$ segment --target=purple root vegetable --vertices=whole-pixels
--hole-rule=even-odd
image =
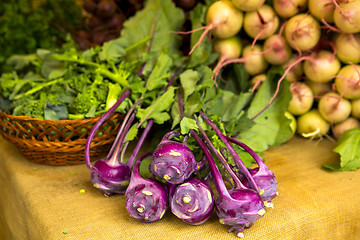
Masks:
[[[135,113],[132,113],[128,121],[125,121],[126,117],[125,117],[123,126],[125,127],[119,131],[118,136],[120,136],[117,141],[114,142],[115,147],[113,151],[108,154],[107,158],[96,161],[91,170],[90,176],[93,186],[103,191],[107,195],[109,196],[114,193],[120,194],[124,194],[129,183],[131,170],[129,166],[125,163],[123,161],[119,161],[122,147],[125,136],[124,131],[126,133],[129,129],[133,120],[135,117]]]
[[[241,142],[236,139],[229,137],[227,137],[228,140],[240,146],[246,151],[254,158],[257,163],[258,167],[248,170],[254,179],[256,183],[259,188],[260,195],[263,200],[266,207],[273,207],[272,201],[278,194],[278,184],[276,178],[274,174],[265,164],[258,154],[245,144]],[[246,177],[242,176],[240,179],[246,187],[250,187]]]
[[[265,214],[264,204],[259,194],[256,190],[236,187],[235,189],[228,190],[225,184],[213,158],[209,150],[201,139],[194,130],[191,130],[191,134],[199,145],[204,153],[208,161],[212,177],[220,197],[216,198],[215,207],[217,215],[220,219],[220,223],[231,226],[230,232],[235,231],[237,236],[242,237],[244,236],[244,227],[250,227]]]
[[[108,196],[114,193],[118,193],[123,194],[125,191],[130,179],[130,168],[124,163],[118,161],[114,156],[114,152],[110,151],[109,155],[104,159],[97,160],[93,166],[92,165],[90,159],[90,148],[92,140],[96,133],[99,128],[103,123],[116,109],[126,97],[130,94],[130,90],[127,90],[119,99],[99,120],[93,127],[86,141],[84,154],[86,164],[90,171],[91,180],[94,186],[95,187],[103,191]],[[114,142],[115,146],[118,142]]]
[[[168,139],[173,136],[180,135],[180,133],[176,131],[173,131],[166,134],[156,148],[153,153],[152,159],[149,168],[150,172],[156,176],[159,177],[172,184],[178,184],[183,183],[186,179],[190,177],[192,173],[197,170],[197,163],[193,154],[191,150],[187,146],[185,142],[182,143]]]
[[[213,212],[215,203],[214,196],[213,192],[207,181],[200,179],[192,178],[177,186],[171,191],[170,200],[170,205],[172,213],[184,222],[193,225],[200,225],[210,218],[210,217]]]
[[[139,170],[142,160],[152,155],[153,153],[149,152],[142,155],[138,158],[135,161],[132,171],[130,182],[125,194],[125,198],[126,208],[131,217],[143,222],[154,222],[160,220],[164,215],[168,207],[169,202],[168,195],[168,190],[163,183],[153,179],[144,179],[140,174],[140,170]]]

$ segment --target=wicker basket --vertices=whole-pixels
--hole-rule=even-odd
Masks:
[[[0,112],[0,131],[4,138],[14,144],[26,158],[33,162],[49,165],[71,165],[84,163],[84,150],[87,136],[91,130],[93,125],[97,122],[100,117],[96,117],[87,119],[73,120],[58,120],[60,121],[35,119],[30,117],[10,115]],[[118,113],[114,113],[104,122],[93,139],[90,150],[90,156],[92,160],[105,156],[109,151],[119,129],[122,121],[123,115]]]

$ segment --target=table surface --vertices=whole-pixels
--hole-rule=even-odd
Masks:
[[[33,163],[24,158],[18,150],[0,136],[0,182],[2,189],[0,200],[0,239],[38,240],[67,239],[177,239],[181,240],[226,239],[238,239],[234,233],[229,233],[230,226],[220,224],[215,212],[207,222],[199,226],[193,226],[185,224],[168,211],[160,221],[153,223],[143,223],[131,218],[126,210],[123,195],[104,196],[101,191],[94,188],[91,183],[88,170],[85,164],[69,166],[49,166]],[[360,172],[329,172],[321,169],[321,165],[338,161],[338,157],[332,150],[335,143],[329,140],[314,141],[295,137],[280,146],[270,148],[263,155],[268,166],[276,175],[279,185],[279,196],[273,200],[274,208],[267,209],[267,213],[250,228],[245,230],[245,239],[317,239],[360,239]]]

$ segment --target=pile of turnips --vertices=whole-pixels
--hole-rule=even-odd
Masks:
[[[221,69],[227,64],[243,64],[247,72],[251,77],[254,92],[266,78],[266,72],[271,66],[278,65],[283,67],[284,75],[279,79],[278,87],[284,79],[292,83],[290,89],[293,97],[286,114],[293,122],[293,130],[301,136],[312,139],[327,136],[333,136],[336,140],[346,130],[360,127],[360,35],[360,0],[282,0],[264,1],[225,0],[217,1],[210,5],[206,14],[206,27],[192,30],[197,31],[203,30],[202,36],[189,53],[190,54],[204,41],[211,41],[215,51],[219,53],[218,63],[213,69],[216,83],[221,77]],[[278,89],[270,101],[269,106],[278,93]],[[210,40],[205,36],[209,35],[213,36]]]

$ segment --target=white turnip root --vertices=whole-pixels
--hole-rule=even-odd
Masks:
[[[333,17],[334,17],[334,22],[337,27],[342,31],[346,33],[355,33],[360,32],[360,0],[349,0],[345,1],[341,1],[338,5],[337,3],[336,6]],[[336,3],[336,1],[333,2]]]
[[[280,17],[284,18],[288,18],[293,16],[296,14],[305,10],[307,4],[307,0],[274,0],[273,3],[273,7],[275,11]]]
[[[240,57],[241,56],[242,48],[242,42],[239,36],[234,36],[229,38],[223,39],[215,39],[213,42],[213,47],[214,51],[219,53],[220,55],[219,56],[217,65],[214,67],[213,71],[217,76],[225,61],[232,59],[236,59]]]
[[[290,69],[289,70],[286,76],[286,80],[290,82],[294,82],[298,80],[303,74],[303,62],[299,62]],[[286,63],[281,66],[285,69],[286,69],[296,61],[299,59],[295,56],[292,56]]]
[[[353,34],[341,33],[335,37],[334,43],[336,50],[336,54],[339,59],[344,63],[348,63],[351,62],[355,64],[359,63],[360,61],[360,33]]]
[[[359,120],[353,117],[350,117],[345,120],[339,123],[338,123],[334,126],[333,133],[335,138],[338,139],[341,134],[350,129],[356,128],[360,128],[360,124]]]
[[[291,57],[292,53],[292,51],[290,47],[283,37],[277,34],[269,37],[264,41],[264,56],[265,58],[270,64],[279,65],[285,64]]]
[[[233,5],[231,1],[227,0],[217,1],[210,5],[207,11],[205,19],[207,25],[201,29],[205,29],[198,41],[192,48],[189,54],[191,54],[198,45],[200,45],[205,36],[210,32],[217,38],[228,38],[234,36],[241,30],[243,23],[243,12],[238,9]]]
[[[327,23],[333,23],[334,20],[333,15],[335,7],[333,0],[308,0],[308,9],[315,18],[319,21]]]
[[[251,11],[255,11],[257,9],[261,7],[264,2],[264,0],[250,0],[252,1],[246,0],[232,0],[232,2],[234,5],[235,6],[242,11],[246,11],[244,12]]]
[[[267,69],[268,65],[267,61],[265,59],[264,55],[262,54],[263,50],[262,46],[258,44],[253,45],[255,46],[248,45],[243,48],[243,52],[242,56],[245,60],[244,65],[245,69],[249,75],[256,75],[262,73]]]
[[[320,39],[321,33],[319,22],[315,18],[308,14],[300,13],[290,18],[286,24],[284,30],[285,38],[289,44],[292,48],[298,51],[299,55],[301,55],[302,51],[306,51],[311,49],[317,45]]]
[[[309,78],[311,81],[318,82],[328,82],[332,81],[333,77],[334,76],[338,73],[341,67],[341,64],[339,60],[332,52],[325,50],[321,50],[311,53],[310,58],[311,56],[312,60],[306,60],[305,59],[303,69],[304,67],[304,73],[308,79]]]
[[[348,99],[355,99],[360,98],[360,65],[352,65],[348,64],[341,68],[341,69],[336,76],[335,83],[336,88],[338,92]]]
[[[359,99],[355,99],[351,101],[352,110],[351,115],[356,118],[360,120],[360,97]]]
[[[307,112],[312,108],[314,100],[314,96],[312,90],[305,83],[296,81],[298,82],[292,82],[290,86],[290,90],[292,94],[292,98],[287,109],[287,111],[296,116],[302,115],[303,114]]]
[[[320,114],[318,110],[314,108],[308,112],[302,115],[297,118],[297,133],[303,137],[308,138],[314,139],[315,138],[320,138],[324,136],[329,132],[330,128],[330,123],[327,122]]]
[[[294,115],[293,116],[290,112],[286,111],[284,115],[285,115],[286,119],[287,118],[291,121],[289,125],[292,132],[292,134],[289,138],[289,139],[293,137],[295,135],[297,128],[297,121]]]
[[[309,86],[312,91],[314,95],[314,100],[316,100],[325,94],[331,91],[332,91],[332,82],[325,82],[327,83],[319,82],[315,82],[308,79],[307,79],[304,81],[307,86]]]
[[[319,112],[324,119],[329,122],[335,124],[343,121],[349,117],[351,113],[351,105],[350,101],[346,99],[341,97],[338,93],[334,92],[329,92],[321,97],[318,104],[318,108]]]
[[[279,26],[279,19],[271,6],[264,4],[256,11],[246,12],[244,16],[244,24],[243,28],[247,35],[254,39],[253,46],[257,40],[261,40],[265,39],[274,34],[277,30]]]

